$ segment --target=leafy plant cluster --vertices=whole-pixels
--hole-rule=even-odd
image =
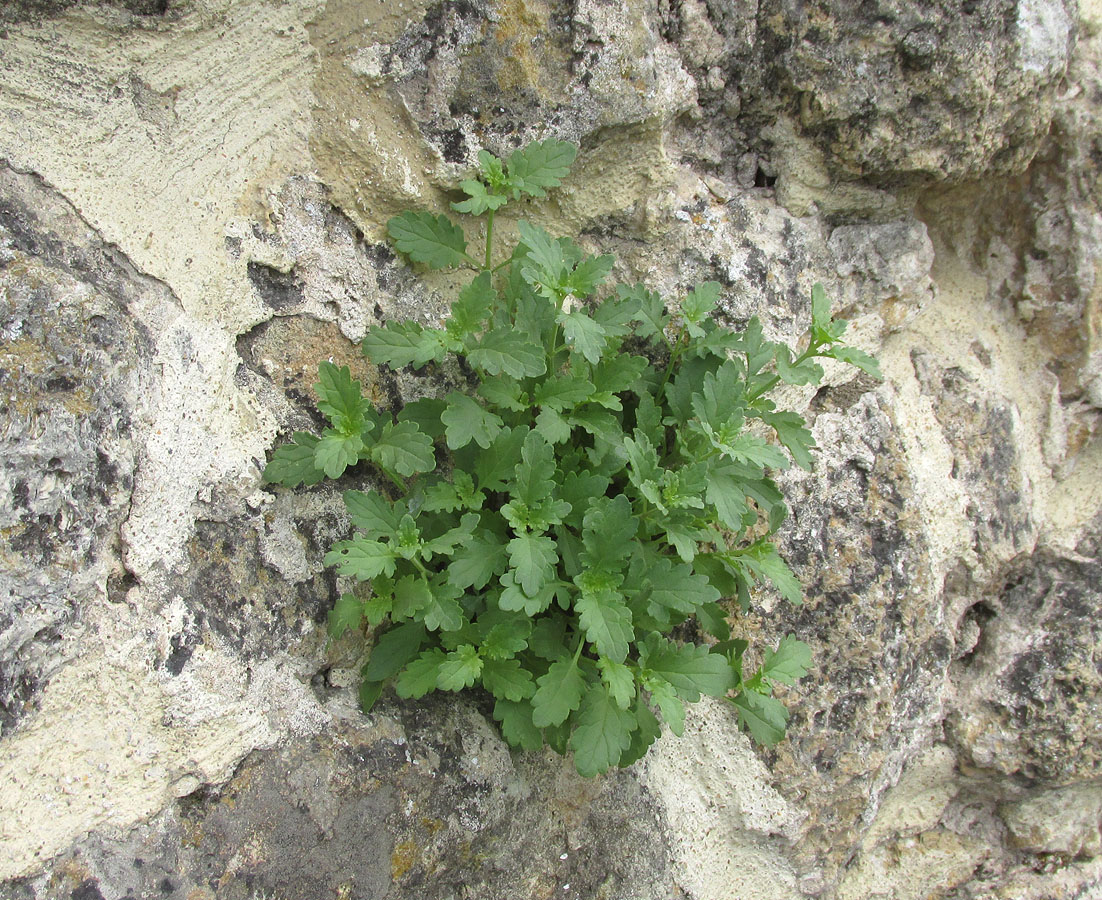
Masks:
[[[574,145],[550,139],[513,152],[506,162],[482,150],[478,177],[461,183],[467,198],[452,205],[455,211],[485,218],[485,252],[472,256],[464,230],[444,215],[408,211],[387,223],[395,247],[412,261],[432,268],[465,267],[474,271],[441,329],[401,320],[371,329],[362,350],[376,366],[420,368],[456,356],[472,390],[411,402],[396,411],[374,409],[347,368],[321,362],[316,390],[329,425],[320,436],[301,432],[273,453],[265,478],[291,487],[343,476],[352,466],[385,477],[392,491],[347,490],[343,497],[358,534],[333,546],[325,561],[363,586],[342,595],[328,622],[334,638],[368,623],[377,637],[361,681],[361,703],[368,710],[388,683],[403,699],[481,686],[494,697],[493,715],[511,746],[572,751],[577,770],[587,777],[638,760],[660,733],[659,715],[679,736],[684,729],[684,704],[708,695],[733,702],[743,727],[766,745],[782,738],[789,713],[772,693],[774,684],[794,684],[811,664],[809,648],[790,634],[751,672],[742,671],[746,642],[731,636],[725,597],[748,609],[751,586],[769,580],[790,602],[801,602],[801,588],[770,539],[788,512],[770,473],[794,463],[809,469],[814,441],[799,414],[778,408],[768,395],[776,385],[818,383],[823,373],[815,358],[834,357],[876,374],[875,360],[839,342],[846,323],[832,320],[823,288],[815,286],[808,342],[800,354],[766,339],[757,318],[737,333],[712,320],[721,286],[707,281],[673,305],[641,285],[618,285],[597,302],[597,293],[613,266],[613,257],[587,255],[575,242],[521,220],[516,248],[496,266],[492,260],[494,213],[523,196],[540,197],[561,183],[576,155]]]

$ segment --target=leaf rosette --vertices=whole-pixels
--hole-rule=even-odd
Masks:
[[[387,224],[394,247],[415,265],[472,269],[441,329],[395,320],[370,329],[362,351],[373,365],[418,371],[453,356],[470,375],[470,389],[441,392],[393,410],[375,409],[346,368],[322,362],[316,392],[329,425],[319,436],[300,431],[272,454],[264,479],[293,488],[355,473],[370,490],[350,489],[343,496],[355,534],[333,545],[325,559],[349,583],[328,619],[333,638],[370,627],[374,637],[359,696],[366,711],[389,684],[402,699],[481,687],[494,698],[493,714],[512,747],[572,752],[577,770],[588,777],[639,760],[660,733],[660,718],[678,735],[684,730],[685,705],[708,695],[733,702],[741,725],[761,744],[781,740],[789,716],[773,686],[795,684],[811,665],[809,648],[791,634],[765,653],[757,671],[744,673],[746,642],[732,635],[732,623],[760,585],[769,584],[793,604],[801,602],[800,584],[779,553],[774,537],[788,511],[772,474],[793,464],[810,469],[815,440],[799,413],[778,408],[768,395],[778,384],[816,384],[824,373],[816,358],[835,358],[878,376],[873,357],[841,343],[846,323],[831,318],[829,300],[819,284],[812,291],[812,320],[801,352],[768,340],[756,318],[736,332],[715,321],[723,290],[715,281],[698,285],[674,303],[639,284],[602,288],[616,262],[523,220],[516,224],[517,244],[494,265],[494,218],[521,197],[540,197],[566,179],[577,147],[549,137],[500,159],[482,150],[477,175],[459,184],[467,199],[451,204],[456,212],[485,218],[485,251],[472,256],[464,229],[444,214],[405,212]],[[673,629],[695,640],[672,640]]]

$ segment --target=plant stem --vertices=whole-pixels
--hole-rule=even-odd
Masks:
[[[667,341],[670,347],[670,358],[664,375],[663,380],[658,392],[658,397],[664,397],[664,392],[672,373],[675,363],[683,351],[683,347],[681,341],[683,332],[676,337],[674,342]]]
[[[397,475],[386,467],[381,464],[376,462],[377,467],[403,494],[407,494],[409,489],[407,484]]]
[[[780,375],[774,374],[771,379],[753,393],[748,396],[749,403],[752,403],[763,396],[774,388],[780,382]],[[797,367],[808,360],[817,356],[820,345],[816,343],[812,343],[808,347],[792,364],[793,368]]]
[[[493,271],[491,265],[492,237],[495,211],[490,209],[487,216],[485,256],[484,270],[488,270]]]

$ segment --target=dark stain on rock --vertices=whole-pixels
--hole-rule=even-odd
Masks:
[[[86,879],[75,889],[70,894],[71,900],[105,900],[104,895],[100,892],[98,881],[94,879]]]
[[[247,658],[268,658],[289,648],[323,622],[337,597],[335,577],[325,569],[321,557],[335,538],[333,533],[313,537],[317,548],[309,551],[314,576],[294,584],[263,562],[258,530],[264,526],[258,519],[242,518],[228,522],[198,521],[188,547],[190,562],[187,575],[179,577],[177,584],[194,621],[171,641],[171,650],[163,665],[175,675],[186,665],[204,630],[209,630]],[[315,520],[310,522],[308,530],[337,528]]]
[[[300,308],[305,300],[303,286],[293,268],[287,273],[255,261],[250,261],[247,265],[248,277],[265,305],[277,312],[284,313]]]

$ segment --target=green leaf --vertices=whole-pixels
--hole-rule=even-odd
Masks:
[[[789,634],[781,640],[776,651],[766,649],[760,673],[763,678],[793,686],[797,680],[807,675],[808,669],[811,664],[811,650],[808,645],[796,639],[795,635]]]
[[[537,415],[535,422],[535,431],[542,435],[549,444],[557,444],[565,442],[570,438],[572,431],[571,426],[556,409],[547,406]]]
[[[781,594],[790,602],[799,605],[803,602],[801,585],[779,554],[774,544],[763,541],[754,544],[742,550],[732,552],[730,561],[744,564],[757,579],[766,578],[770,579]]]
[[[536,621],[528,638],[528,648],[539,658],[552,661],[557,659],[562,650],[565,640],[566,621],[560,614],[551,614]]]
[[[436,217],[430,213],[408,211],[389,220],[387,224],[388,232],[397,249],[414,261],[424,263],[434,269],[463,265],[468,262],[465,237],[461,228],[442,215]]]
[[[556,593],[556,583],[548,582],[542,585],[535,594],[530,596],[514,581],[514,572],[507,572],[499,579],[503,589],[498,599],[499,608],[504,611],[517,612],[523,611],[527,616],[535,616],[547,609],[555,597]]]
[[[610,453],[619,452],[624,460],[622,443],[623,432],[617,419],[610,413],[604,410],[583,407],[572,412],[567,419],[570,424],[582,427],[587,432],[593,436],[597,458],[602,459]]]
[[[493,406],[516,412],[525,412],[529,407],[529,399],[516,379],[505,376],[493,376],[484,378],[481,384],[477,389],[478,394]]]
[[[473,461],[473,469],[478,479],[481,488],[488,491],[506,490],[506,480],[512,478],[522,457],[522,448],[529,432],[526,428],[504,428],[497,436],[489,452],[479,452]]]
[[[633,514],[630,500],[621,493],[614,498],[600,497],[593,500],[583,519],[583,540],[585,547],[584,561],[587,566],[613,572],[619,571],[622,562],[630,556],[635,546],[633,540],[640,522]]]
[[[831,303],[822,284],[817,282],[812,288],[812,322],[813,328],[828,331],[831,321]]]
[[[436,440],[443,437],[444,430],[440,417],[445,407],[445,402],[438,398],[424,397],[405,404],[396,416],[398,423],[408,422],[412,423],[432,440]]]
[[[506,551],[504,545],[494,537],[480,533],[475,535],[468,541],[461,544],[452,557],[447,569],[448,582],[459,589],[473,588],[479,592],[489,583],[490,579],[504,571],[506,566]]]
[[[725,611],[715,601],[698,607],[695,614],[699,623],[704,630],[721,641],[727,641],[730,637],[730,628],[727,622]]]
[[[369,713],[381,695],[383,687],[383,682],[377,682],[362,680],[359,689],[358,694],[361,710],[365,715]]]
[[[576,375],[554,375],[541,382],[533,391],[532,402],[537,405],[559,411],[570,408],[589,399],[594,390],[594,385],[586,379]]]
[[[634,438],[624,438],[624,445],[630,469],[629,475],[631,480],[635,485],[640,486],[648,482],[656,484],[662,475],[657,452],[646,435],[637,429]]]
[[[614,264],[614,257],[610,255],[604,255],[596,257],[587,256],[579,263],[566,279],[563,287],[576,297],[580,299],[584,299],[592,295],[596,288],[608,275]]]
[[[559,313],[556,320],[562,326],[568,344],[592,364],[598,364],[607,344],[604,328],[585,313],[577,309],[567,313]]]
[[[681,697],[692,702],[698,701],[700,693],[720,698],[734,686],[732,673],[726,657],[710,652],[708,647],[689,644],[679,646],[652,632],[643,648],[642,663],[646,670],[670,683]]]
[[[408,421],[384,425],[381,437],[369,450],[371,459],[384,468],[396,472],[400,475],[408,477],[420,472],[432,471],[436,465],[435,457],[431,438],[419,430],[414,423]]]
[[[391,545],[365,539],[354,539],[337,542],[325,556],[324,561],[326,565],[338,567],[339,574],[356,577],[359,581],[369,580],[381,574],[389,576],[394,575],[396,554]]]
[[[618,300],[632,309],[632,320],[638,323],[637,333],[642,337],[663,336],[671,318],[665,312],[663,301],[658,294],[648,290],[640,283],[632,286],[618,285],[616,290]]]
[[[709,538],[709,533],[704,529],[696,527],[684,521],[678,521],[667,519],[664,530],[666,538],[675,549],[682,560],[687,563],[692,563],[697,555],[697,545],[699,541]]]
[[[681,313],[687,323],[689,334],[693,337],[703,337],[705,333],[699,325],[717,304],[721,288],[718,282],[711,281],[702,283],[687,295],[681,306]]]
[[[339,368],[326,361],[319,363],[319,380],[314,387],[319,396],[318,409],[328,417],[335,430],[344,435],[359,435],[364,427],[367,405],[362,395],[360,382],[351,378],[349,367],[343,366]]]
[[[453,472],[453,482],[441,481],[427,487],[424,492],[424,504],[422,508],[425,512],[454,512],[460,509],[477,510],[482,508],[486,499],[485,492],[475,489],[473,478],[466,472],[458,469]]]
[[[415,659],[408,663],[399,675],[395,685],[395,691],[402,699],[418,699],[436,689],[441,668],[446,658],[445,653],[438,647],[423,652]]]
[[[296,487],[301,484],[311,486],[321,481],[324,474],[320,468],[315,465],[315,454],[319,438],[306,432],[294,432],[291,442],[276,448],[263,473],[263,478],[266,483],[279,483],[289,487]]]
[[[558,558],[555,542],[551,537],[529,534],[520,534],[508,543],[507,548],[514,573],[514,580],[523,590],[528,597],[534,597],[541,588],[554,577],[554,568]]]
[[[483,661],[474,646],[465,643],[446,655],[446,659],[440,664],[437,682],[437,687],[442,690],[458,691],[473,685],[483,670]]]
[[[577,718],[577,725],[568,744],[574,752],[574,761],[578,772],[585,777],[592,777],[605,771],[617,764],[622,754],[630,746],[631,734],[638,726],[637,718],[631,712],[621,708],[612,698],[608,690],[602,684],[593,684],[586,693]]]
[[[481,171],[485,181],[492,187],[499,188],[506,185],[507,181],[502,160],[484,149],[480,149],[477,155]]]
[[[404,513],[404,509],[400,512],[378,493],[367,494],[360,491],[350,490],[344,492],[343,499],[353,524],[364,533],[366,537],[373,539],[378,537],[392,534],[398,530],[401,517]]]
[[[619,353],[612,356],[605,356],[594,368],[592,374],[594,392],[618,393],[636,388],[641,375],[648,369],[649,362],[643,357],[626,353]]]
[[[533,711],[530,703],[497,699],[493,712],[494,718],[500,723],[503,737],[511,746],[530,751],[538,750],[545,744],[541,731],[533,723]]]
[[[430,631],[458,631],[464,624],[463,609],[454,597],[443,594],[439,591],[433,591],[431,599],[424,612],[423,619],[424,624]]]
[[[395,626],[380,636],[372,650],[367,664],[363,671],[363,677],[369,681],[383,681],[391,677],[417,655],[426,636],[424,626],[418,622],[409,622]]]
[[[584,515],[593,499],[604,495],[610,483],[607,477],[589,471],[585,468],[569,468],[562,477],[562,483],[560,491],[562,498],[571,504],[572,512],[564,519],[571,528],[581,529]]]
[[[746,492],[740,480],[736,477],[734,468],[730,466],[718,465],[709,468],[706,477],[706,500],[715,507],[721,523],[736,533],[744,529],[744,518],[750,510],[746,500]]]
[[[678,737],[682,736],[684,732],[684,705],[670,684],[660,680],[648,680],[647,685],[653,700],[660,710],[671,731]]]
[[[471,365],[491,375],[499,375],[503,373],[513,378],[532,377],[544,374],[546,370],[546,360],[543,348],[532,342],[523,334],[503,329],[495,329],[488,332],[468,351],[467,358]]]
[[[816,446],[815,439],[807,428],[801,416],[791,411],[762,413],[762,419],[774,429],[782,443],[787,447],[797,465],[806,470],[810,471],[812,467],[812,458],[809,450]]]
[[[699,607],[719,599],[720,595],[704,576],[693,573],[692,568],[685,564],[672,564],[667,557],[659,557],[646,575],[651,587],[649,598],[651,604],[658,607],[685,615],[693,614]],[[660,617],[660,612],[651,610],[651,614]]]
[[[560,284],[567,265],[563,252],[562,244],[550,236],[543,228],[521,221],[518,228],[523,244],[528,250],[526,258],[530,264],[522,267],[522,274],[526,281],[534,286],[556,286]]]
[[[452,392],[446,396],[447,407],[441,416],[441,420],[445,427],[447,446],[454,450],[465,446],[473,440],[476,444],[487,450],[503,426],[503,421],[499,416],[485,409],[469,397],[463,394]]]
[[[456,301],[452,302],[450,325],[463,336],[477,332],[489,318],[498,301],[498,295],[493,287],[490,272],[482,272],[469,284],[461,290]]]
[[[878,380],[884,380],[877,360],[872,356],[858,348],[842,345],[832,346],[829,350],[822,351],[824,355],[855,366]]]
[[[623,663],[627,656],[629,644],[635,637],[631,612],[624,602],[621,594],[611,590],[589,593],[583,590],[573,606],[579,615],[579,623],[585,632],[587,640],[595,645],[599,654],[616,663]]]
[[[534,694],[536,686],[529,671],[523,668],[517,659],[498,660],[486,659],[483,664],[481,675],[483,684],[496,698],[514,701],[526,700]]]
[[[531,633],[533,625],[529,617],[500,613],[495,616],[498,611],[490,610],[480,616],[478,624],[480,628],[500,617],[502,620],[495,623],[485,633],[480,646],[483,657],[488,660],[492,659],[499,660],[510,659],[527,648],[527,638]]]
[[[433,601],[433,595],[429,584],[419,575],[407,575],[399,578],[394,587],[393,604],[393,612],[395,616],[405,619],[414,617],[428,607]]]
[[[661,727],[659,721],[640,695],[636,701],[633,711],[636,718],[637,726],[636,730],[632,732],[629,747],[622,753],[618,766],[623,767],[629,766],[643,757],[649,748],[661,734]]]
[[[776,531],[787,515],[788,511],[779,490],[771,479],[763,478],[746,481],[744,485],[746,493],[767,515],[770,531]]]
[[[628,709],[636,695],[635,677],[633,671],[627,666],[602,657],[598,663],[602,678],[606,685],[610,695],[621,709]]]
[[[779,742],[784,737],[789,714],[784,705],[774,697],[764,695],[754,691],[743,691],[732,700],[737,710],[740,723],[762,745],[771,746]]]
[[[489,193],[486,185],[477,180],[465,180],[460,183],[460,187],[469,195],[467,200],[452,203],[450,207],[459,212],[479,216],[489,210],[496,210],[508,202],[509,196]]]
[[[444,358],[447,348],[444,330],[428,329],[413,321],[402,321],[371,328],[363,339],[362,348],[364,355],[376,365],[389,365],[394,368],[401,368],[410,365],[420,368],[430,361],[439,361]]]
[[[514,498],[529,507],[534,507],[551,497],[554,487],[553,477],[555,470],[554,451],[550,444],[536,431],[531,431],[525,436],[521,452],[521,461],[515,466],[514,481],[510,487],[509,492]]]
[[[562,178],[566,177],[577,153],[577,145],[552,138],[539,142],[532,142],[524,148],[513,151],[507,163],[508,183],[517,196],[518,192],[540,197],[545,196],[545,189],[560,186]]]
[[[344,592],[338,599],[334,607],[328,614],[328,634],[335,639],[339,639],[349,629],[355,630],[361,626],[364,615],[364,602],[352,593]]]
[[[332,429],[325,429],[322,436],[315,449],[315,463],[329,478],[336,478],[342,475],[345,469],[357,463],[363,448],[363,442],[359,434],[344,435]]]
[[[783,345],[777,344],[775,360],[778,375],[784,383],[796,385],[819,384],[824,374],[822,367],[810,360],[806,360],[798,364],[792,362],[789,349]]]
[[[712,443],[724,456],[737,462],[751,463],[759,466],[786,469],[789,465],[789,461],[782,451],[766,442],[761,438],[748,432],[743,432],[736,437],[728,439],[720,437],[712,439]]]
[[[374,628],[378,627],[392,611],[393,597],[390,593],[385,592],[380,589],[380,584],[385,579],[381,576],[372,582],[373,596],[362,602],[364,614],[369,624]]]
[[[574,660],[568,657],[559,657],[550,667],[546,673],[537,679],[537,688],[531,700],[533,711],[533,724],[540,728],[557,725],[565,721],[572,711],[579,707],[585,687],[585,680]]]

